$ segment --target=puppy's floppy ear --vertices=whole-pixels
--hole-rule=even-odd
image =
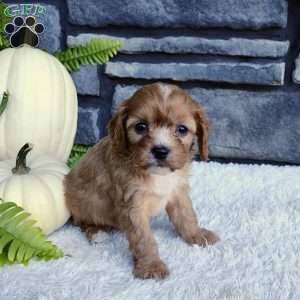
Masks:
[[[196,123],[196,133],[198,141],[199,152],[201,160],[208,160],[208,144],[209,128],[209,124],[205,113],[203,109],[197,102],[193,101],[195,105],[194,116]]]
[[[127,146],[126,123],[125,125],[128,113],[127,112],[127,108],[126,103],[123,103],[118,109],[116,113],[113,117],[108,124],[108,134],[110,137],[112,141],[114,147],[121,150],[125,149]]]

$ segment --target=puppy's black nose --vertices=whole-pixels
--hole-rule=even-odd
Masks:
[[[167,147],[163,146],[154,146],[151,150],[152,153],[155,158],[159,160],[165,160],[167,157],[170,151]]]

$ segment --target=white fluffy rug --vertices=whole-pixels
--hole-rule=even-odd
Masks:
[[[67,253],[73,255],[56,261],[44,262],[31,262],[28,267],[18,266],[9,266],[0,270],[0,300],[66,299],[105,300],[190,299],[204,300],[217,299],[248,299],[277,300],[300,299],[300,167],[290,167],[261,166],[209,163],[198,163],[194,162],[190,180],[192,189],[191,194],[194,205],[202,225],[218,232],[222,240],[219,244],[208,248],[186,245],[176,234],[164,213],[153,220],[153,230],[158,241],[161,257],[168,265],[171,273],[168,279],[162,281],[134,279],[132,275],[132,262],[125,236],[120,233],[109,234],[103,233],[98,235],[97,244],[90,245],[84,236],[77,228],[67,225],[50,237],[56,243]]]

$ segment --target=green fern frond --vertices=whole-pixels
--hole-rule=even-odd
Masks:
[[[4,29],[5,25],[11,21],[11,17],[9,17],[4,14],[4,10],[6,9],[7,5],[1,1],[0,2],[0,50],[11,47],[10,46],[10,44],[8,40],[4,34]]]
[[[11,17],[6,16],[4,13],[5,9],[7,8],[7,4],[0,0],[0,32],[3,33],[4,31],[4,29],[5,25],[11,21]]]
[[[23,209],[12,202],[4,202],[0,198],[0,266],[5,264],[20,263],[26,265],[30,259],[35,258],[42,260],[56,259],[64,256],[63,252],[55,245],[45,239],[46,237],[40,228],[35,226],[36,221],[29,219],[30,214],[24,211]]]
[[[84,46],[80,46],[68,49],[64,51],[54,53],[54,56],[58,58],[62,62],[69,72],[73,72],[79,70],[81,65],[94,64],[103,64],[107,62],[111,58],[117,54],[117,51],[122,47],[121,42],[117,40],[105,39],[93,39]]]
[[[67,164],[71,169],[80,159],[88,150],[90,147],[90,146],[75,144],[74,144],[69,158]]]
[[[5,48],[10,48],[11,46],[7,38],[1,33],[0,34],[0,50],[7,49]]]
[[[79,144],[74,144],[72,150],[73,151],[80,154],[85,154],[90,147],[90,146],[83,145]]]

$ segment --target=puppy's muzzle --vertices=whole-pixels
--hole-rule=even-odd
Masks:
[[[170,149],[164,146],[160,145],[159,146],[155,146],[151,149],[151,153],[152,153],[155,159],[162,161],[166,159],[170,151]]]

